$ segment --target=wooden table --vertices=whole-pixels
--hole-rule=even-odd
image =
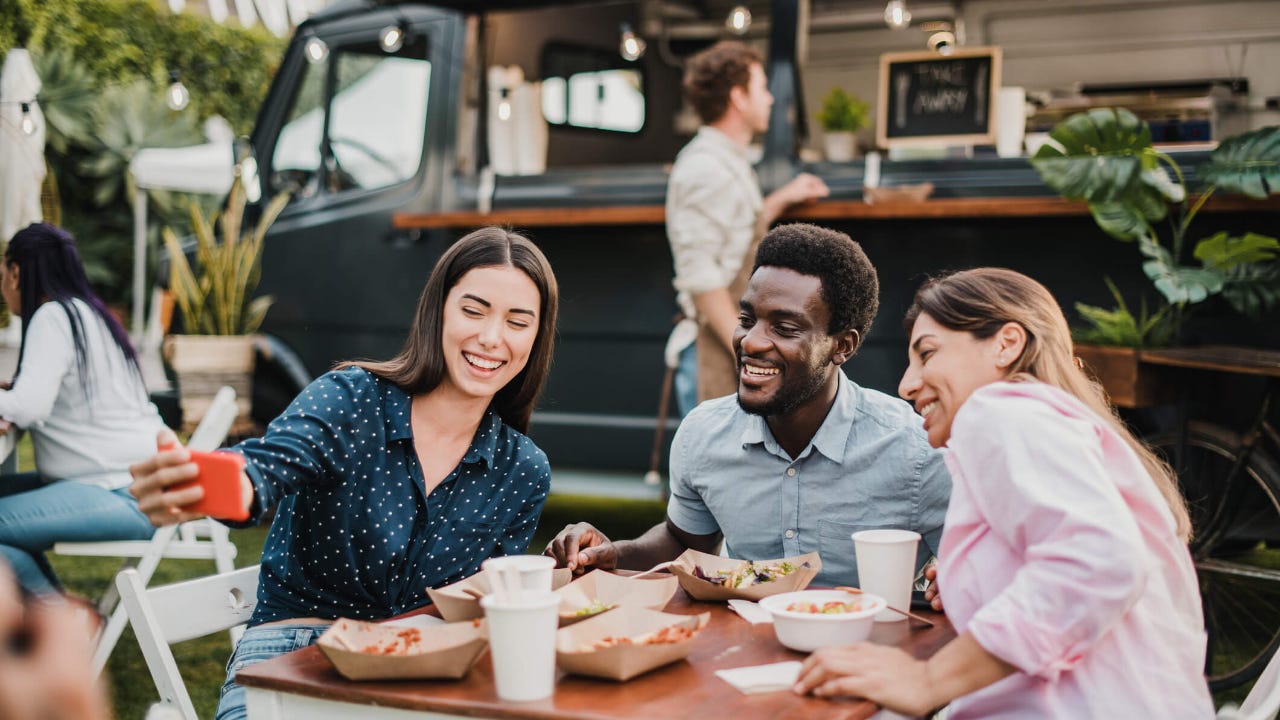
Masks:
[[[711,621],[695,641],[690,657],[623,683],[560,675],[553,696],[547,700],[519,703],[501,701],[496,695],[490,659],[486,651],[467,676],[457,681],[350,682],[341,677],[315,645],[241,670],[236,679],[246,687],[249,720],[281,720],[303,718],[310,720],[484,718],[516,720],[709,720],[715,718],[786,720],[791,719],[858,720],[872,716],[878,708],[873,703],[857,700],[830,701],[798,696],[789,691],[746,696],[713,674],[715,670],[802,659],[806,656],[783,648],[777,641],[771,624],[750,625],[721,603],[696,603],[679,590],[666,611],[681,614],[711,613]],[[871,641],[899,646],[919,657],[929,657],[956,634],[941,614],[921,611],[937,623],[931,628],[909,621],[875,624]]]

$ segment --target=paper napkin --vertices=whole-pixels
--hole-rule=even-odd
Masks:
[[[772,623],[772,615],[765,609],[755,602],[748,600],[737,598],[728,600],[728,604],[730,608],[745,620],[752,624],[768,623]]]
[[[790,690],[796,682],[802,665],[801,661],[788,661],[764,665],[743,667],[724,670],[717,670],[715,674],[745,694],[763,693]]]

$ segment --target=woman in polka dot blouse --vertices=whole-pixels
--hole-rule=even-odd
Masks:
[[[484,558],[526,551],[549,488],[549,466],[544,453],[523,435],[550,366],[558,303],[557,283],[544,254],[529,240],[500,228],[485,228],[467,235],[445,252],[427,280],[409,336],[401,353],[387,362],[347,362],[312,382],[262,436],[232,448],[246,458],[245,487],[252,524],[279,502],[263,553],[258,602],[249,627],[230,660],[217,719],[245,718],[243,690],[233,682],[235,672],[244,666],[311,644],[335,617],[378,619],[400,614],[429,602],[424,589],[449,584],[477,572]],[[139,507],[157,525],[199,517],[183,509],[203,496],[202,488],[170,489],[198,473],[184,448],[163,451],[132,468]],[[161,448],[174,439],[166,430],[158,437]]]

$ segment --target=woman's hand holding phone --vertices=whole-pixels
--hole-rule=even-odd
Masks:
[[[157,526],[183,522],[208,515],[222,519],[245,520],[253,497],[252,486],[243,470],[243,458],[234,453],[190,451],[180,445],[172,431],[165,429],[157,437],[158,452],[153,457],[131,467],[134,482],[129,491],[138,499],[139,509]]]

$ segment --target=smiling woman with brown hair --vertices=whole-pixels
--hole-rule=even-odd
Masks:
[[[347,362],[313,382],[268,429],[264,438],[247,440],[233,449],[245,457],[251,524],[279,503],[262,555],[259,600],[246,632],[230,661],[217,718],[244,718],[244,694],[233,678],[242,667],[311,644],[337,616],[371,620],[398,615],[429,602],[424,589],[453,583],[477,572],[485,558],[524,552],[535,528],[550,485],[547,457],[523,434],[550,366],[558,306],[558,290],[552,270],[539,249],[524,237],[498,228],[484,228],[464,237],[444,253],[428,279],[403,350],[388,362]],[[157,524],[192,518],[184,508],[204,495],[200,488],[174,489],[172,485],[197,475],[184,449],[161,452],[133,469],[139,506]]]
[[[910,333],[909,363],[899,393],[917,407],[932,446],[944,447],[954,486],[939,549],[938,587],[958,637],[927,660],[918,660],[897,649],[867,644],[819,651],[806,661],[796,690],[824,696],[856,695],[901,712],[924,714],[950,701],[952,719],[985,718],[1213,717],[1213,709],[1203,673],[1206,645],[1196,576],[1186,544],[1189,523],[1171,472],[1129,433],[1102,400],[1101,390],[1075,366],[1067,323],[1051,293],[1029,277],[1000,268],[979,268],[933,280],[920,289],[905,321]]]

